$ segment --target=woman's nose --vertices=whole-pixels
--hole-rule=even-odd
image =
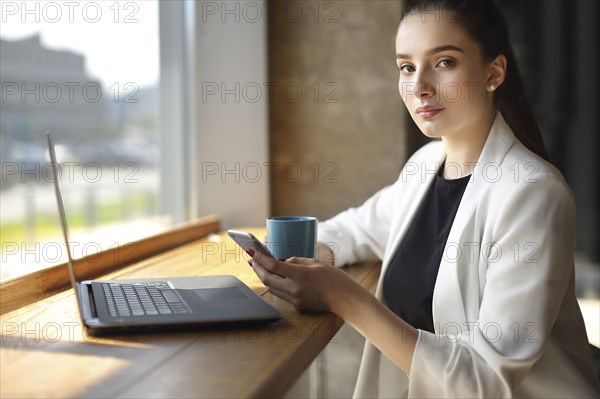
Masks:
[[[422,101],[427,98],[432,97],[436,95],[436,86],[434,82],[434,77],[426,71],[419,71],[406,80],[400,79],[399,91],[402,97],[405,102],[414,96],[421,99]]]
[[[421,73],[417,75],[415,95],[420,98],[423,99],[433,96],[435,93],[435,86],[430,80],[426,73]]]

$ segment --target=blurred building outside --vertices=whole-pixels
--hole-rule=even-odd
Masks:
[[[53,133],[62,174],[61,182],[66,198],[68,215],[74,231],[71,238],[81,244],[74,246],[75,255],[81,256],[158,231],[169,222],[158,217],[159,163],[157,116],[158,110],[157,86],[139,87],[135,82],[117,83],[105,88],[99,79],[86,75],[84,54],[45,48],[40,34],[17,40],[0,40],[0,83],[2,90],[0,114],[0,139],[2,174],[0,213],[2,267],[0,281],[35,270],[39,267],[66,261],[66,254],[61,243],[56,216],[56,204],[51,185],[52,174],[49,165],[44,132]],[[120,227],[107,228],[105,235],[97,228],[101,225]]]

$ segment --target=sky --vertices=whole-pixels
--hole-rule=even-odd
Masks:
[[[30,36],[37,33],[41,35],[42,45],[51,49],[72,51],[86,56],[86,70],[90,78],[100,79],[107,88],[118,82],[121,86],[132,81],[140,87],[157,84],[159,75],[159,51],[158,2],[154,0],[119,1],[115,0],[75,1],[18,1],[0,0],[0,38],[7,40],[14,40]]]

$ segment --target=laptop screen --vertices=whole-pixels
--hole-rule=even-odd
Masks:
[[[78,305],[81,310],[81,305],[77,287],[77,279],[74,271],[73,262],[70,245],[66,215],[61,188],[59,180],[60,176],[58,169],[59,167],[56,156],[54,144],[50,133],[46,133],[50,158],[52,174],[52,181],[54,185],[57,204],[58,205],[59,217],[67,254],[67,263],[69,275],[72,287],[75,288]]]

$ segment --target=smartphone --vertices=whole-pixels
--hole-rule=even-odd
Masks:
[[[273,258],[273,256],[264,244],[253,235],[247,232],[232,230],[228,230],[228,234],[246,253],[250,250],[254,251],[266,256]]]

